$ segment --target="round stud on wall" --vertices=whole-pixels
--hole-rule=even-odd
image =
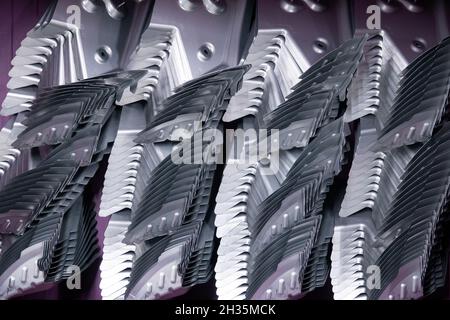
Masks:
[[[89,13],[93,13],[96,11],[99,4],[99,1],[91,0],[82,0],[81,5],[84,10]]]
[[[411,44],[411,50],[417,53],[420,53],[425,51],[427,46],[427,44],[425,40],[421,38],[417,38],[413,40]]]
[[[112,51],[110,47],[105,45],[105,46],[100,47],[96,52],[95,55],[95,61],[100,64],[106,63],[110,58],[112,54]]]
[[[114,19],[120,20],[121,19],[125,16],[125,9],[124,7],[125,1],[121,0],[103,0],[104,3],[109,16]]]
[[[397,2],[393,0],[378,0],[378,4],[383,12],[386,13],[392,13],[398,10],[399,6]]]
[[[424,5],[423,1],[419,0],[404,0],[400,3],[409,11],[415,13],[419,13],[423,11],[424,9]]]
[[[316,53],[321,54],[325,53],[328,49],[328,42],[326,39],[322,38],[318,38],[314,41],[313,45],[313,49]]]
[[[299,0],[282,0],[281,3],[281,8],[285,11],[289,13],[293,13],[298,12],[301,8],[301,1]]]
[[[189,12],[194,10],[198,6],[199,0],[178,0],[179,7],[183,10]]]
[[[199,49],[197,53],[197,58],[201,61],[205,61],[209,60],[213,56],[215,48],[213,44],[208,42],[206,43],[204,43]]]
[[[419,13],[423,11],[424,9],[424,5],[423,1],[417,0],[378,0],[378,3],[384,13],[392,13],[396,11],[402,6],[407,10],[410,12],[415,13]]]
[[[219,15],[223,13],[224,12],[226,8],[226,4],[225,0],[203,0],[203,3],[205,7],[208,12],[215,15]]]
[[[326,1],[322,0],[303,0],[303,1],[312,11],[317,12],[322,12],[326,10]]]

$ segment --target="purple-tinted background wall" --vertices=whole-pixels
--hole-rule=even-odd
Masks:
[[[11,67],[10,62],[26,33],[34,26],[52,0],[0,0],[0,102],[4,100],[7,90],[6,86],[9,79],[8,73]],[[31,292],[19,298],[32,299],[56,299],[60,298],[83,299],[100,299],[98,263],[96,263],[88,271],[83,273],[82,290],[67,291],[64,284],[51,287],[47,290]],[[406,47],[409,46],[410,37],[414,35],[411,32],[404,32],[405,28],[409,31],[415,20],[407,16],[401,18],[397,15],[389,17],[383,15],[386,27],[395,26],[391,31],[393,38]],[[421,23],[417,23],[420,30],[414,33],[415,36],[419,35],[425,38],[427,34],[438,37],[440,39],[427,39],[429,45],[433,45],[442,38],[449,33],[449,25],[436,18],[436,23],[439,27],[427,25],[425,28]],[[193,289],[182,298],[214,298],[214,284],[210,283]],[[354,16],[356,25],[365,25],[366,14],[365,9],[368,4],[372,4],[374,0],[357,0],[354,9]],[[314,292],[305,298],[309,299],[330,299],[331,286],[328,282],[326,288]],[[103,244],[103,235],[108,219],[98,218],[98,232],[99,243]],[[98,193],[102,186],[102,177],[105,167],[98,174],[98,179],[91,185],[91,189],[97,191],[96,202],[98,203],[99,197]],[[432,296],[436,298],[450,297],[450,289],[448,285]],[[0,129],[7,119],[0,116]],[[408,58],[415,58],[414,54],[410,52]],[[402,23],[397,23],[399,17]],[[404,24],[409,26],[400,27]]]

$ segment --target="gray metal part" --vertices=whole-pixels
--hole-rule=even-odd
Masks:
[[[44,247],[44,243],[38,243],[28,248],[22,252],[20,258],[5,271],[0,277],[0,299],[6,299],[25,290],[44,282],[44,273],[38,268],[38,260],[42,258]]]
[[[167,295],[171,296],[175,291],[177,296],[178,295],[187,290],[181,286],[181,278],[178,274],[178,265],[181,261],[182,257],[182,246],[180,245],[169,249],[160,256],[157,263],[151,267],[135,286],[131,290],[127,298],[130,300],[145,300],[162,298]]]
[[[128,210],[122,210],[124,211],[112,214],[105,232],[102,262],[100,266],[100,275],[101,279],[100,284],[102,299],[107,300],[123,300],[131,271],[132,263],[134,256],[135,246],[122,243],[131,220],[131,212]]]
[[[156,24],[165,25],[171,25],[177,28],[183,42],[187,56],[190,57],[189,63],[191,68],[193,77],[197,77],[220,66],[233,66],[239,63],[243,53],[244,45],[249,34],[242,34],[240,30],[249,28],[251,21],[248,20],[251,15],[251,5],[252,1],[227,1],[225,10],[220,14],[212,14],[202,5],[198,5],[191,11],[186,11],[182,9],[176,1],[172,1],[156,0],[153,9],[151,22]],[[206,43],[212,44],[214,50],[208,49],[211,54],[210,58],[205,59],[197,58],[201,54],[201,50]],[[194,22],[201,20],[203,25],[209,26],[205,28]]]
[[[131,17],[129,13],[120,19],[116,19],[110,16],[106,7],[102,2],[93,13],[86,11],[80,3],[77,8],[80,10],[80,36],[84,52],[84,58],[86,65],[87,76],[90,77],[113,71],[119,67],[123,53],[126,47],[122,45],[126,36],[130,35],[128,28],[131,22]],[[54,12],[53,19],[65,22],[68,20],[71,21],[72,11],[69,7],[74,5],[74,1],[70,0],[59,0]],[[100,63],[96,62],[96,56],[97,50],[105,46],[111,48],[111,53],[107,61]],[[91,30],[99,30],[95,36]],[[139,36],[139,30],[136,32],[135,36]]]

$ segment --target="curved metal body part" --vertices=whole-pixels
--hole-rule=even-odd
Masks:
[[[159,0],[137,1],[54,0],[33,29],[28,32],[15,53],[0,114],[9,118],[0,131],[0,299],[6,299],[70,280],[74,269],[84,273],[98,265],[99,280],[96,296],[106,300],[167,299],[190,294],[190,288],[199,285],[214,287],[218,300],[280,300],[301,298],[331,281],[330,299],[421,299],[445,285],[447,278],[450,168],[449,139],[450,53],[449,18],[437,13],[448,7],[440,1],[365,1]],[[412,20],[425,24],[436,19],[438,27],[407,44],[395,25],[395,13],[416,31]],[[383,13],[378,28],[369,12],[378,9]],[[107,221],[98,227],[96,220]]]

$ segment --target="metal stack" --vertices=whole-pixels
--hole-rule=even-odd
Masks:
[[[3,251],[0,262],[2,272],[0,278],[2,299],[43,282],[55,282],[69,277],[67,267],[76,264],[83,271],[98,257],[99,252],[96,238],[95,213],[89,200],[84,200],[86,186],[95,174],[104,156],[109,153],[116,134],[118,123],[118,115],[115,109],[115,103],[127,86],[134,86],[142,73],[140,72],[111,74],[98,78],[43,90],[33,103],[24,122],[26,128],[13,144],[20,149],[47,147],[48,151],[36,167],[13,178],[0,193],[0,232],[4,235],[13,235],[17,237],[16,241]]]
[[[284,102],[263,117],[265,127],[271,129],[281,129],[279,143],[280,163],[279,170],[264,174],[259,173],[266,159],[245,165],[243,170],[240,161],[245,158],[232,159],[227,164],[217,200],[216,208],[218,235],[221,239],[216,268],[216,282],[219,298],[227,299],[281,299],[298,296],[324,284],[327,276],[327,255],[334,225],[333,210],[329,208],[321,228],[323,197],[314,198],[326,190],[333,177],[339,173],[345,148],[344,127],[341,119],[331,122],[339,116],[340,100],[344,100],[346,90],[356,69],[356,63],[361,57],[365,38],[358,38],[347,42],[315,64],[304,73]],[[324,161],[332,168],[330,176],[324,177],[324,173],[310,176],[311,172],[302,173],[303,166],[319,166],[320,161]],[[327,137],[337,140],[327,145],[329,150],[319,148]],[[296,137],[287,131],[303,124],[310,126],[305,130],[295,129]],[[289,238],[305,237],[305,243],[297,243]],[[269,259],[272,251],[277,252],[277,258]],[[244,128],[248,120],[244,119]]]
[[[217,157],[214,143],[207,130],[220,129],[219,123],[229,100],[241,86],[242,77],[248,68],[244,66],[225,69],[209,74],[186,83],[177,89],[175,94],[163,101],[163,109],[137,137],[135,141],[153,148],[160,144],[174,142],[175,146],[150,173],[142,175],[147,181],[141,184],[144,188],[141,194],[133,204],[131,223],[123,241],[136,246],[136,252],[128,286],[125,295],[125,299],[149,299],[180,294],[191,286],[208,281],[212,274],[212,257],[214,245],[214,217],[210,201],[213,183],[215,179],[216,165],[212,158]]]
[[[449,91],[449,68],[448,64],[449,42],[448,38],[423,54],[402,71],[392,75],[395,70],[381,72],[381,82],[399,78],[387,87],[394,97],[379,103],[380,107],[373,117],[364,116],[359,121],[359,138],[351,169],[345,196],[333,240],[332,270],[331,274],[335,299],[418,299],[443,286],[446,272],[447,249],[442,237],[446,231],[447,211],[446,202],[448,181],[446,171],[445,152],[439,153],[443,146],[448,126],[446,117]],[[368,283],[371,273],[366,270],[375,266],[381,272],[377,286],[371,287]],[[432,158],[439,159],[440,166],[434,166]],[[437,196],[440,200],[431,200],[431,195]],[[425,210],[422,201],[431,207]]]
[[[372,29],[367,16],[369,1],[253,1],[184,1],[87,1],[56,0],[21,43],[12,62],[6,96],[0,114],[10,117],[0,132],[0,299],[6,298],[71,278],[74,266],[84,274],[100,258],[100,298],[111,300],[168,299],[186,294],[195,285],[214,286],[218,299],[295,299],[324,286],[330,277],[334,299],[419,299],[446,285],[448,254],[448,189],[450,178],[448,99],[450,92],[450,38],[445,38],[442,24],[433,36],[426,32],[405,46],[408,35],[394,27],[394,12],[401,17],[415,16],[404,23],[416,31],[414,23],[443,10],[447,5],[388,1],[378,8],[383,12],[382,29]],[[99,229],[95,220],[103,221],[106,229]],[[103,248],[97,244],[103,233]]]

